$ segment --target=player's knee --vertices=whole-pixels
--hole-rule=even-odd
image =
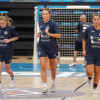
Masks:
[[[91,76],[93,75],[93,71],[87,71],[87,74]]]
[[[45,66],[41,66],[41,71],[45,71],[46,69],[46,67]]]
[[[51,70],[56,70],[56,66],[55,65],[51,65]]]
[[[100,74],[100,70],[96,69],[95,68],[95,73],[96,73]]]

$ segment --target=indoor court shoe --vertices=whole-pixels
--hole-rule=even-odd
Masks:
[[[55,92],[55,84],[52,84],[51,87],[51,92]]]
[[[76,66],[76,63],[71,63],[73,64],[69,64],[69,66]]]
[[[98,90],[97,92],[96,88],[93,89],[93,94],[98,94]]]
[[[16,83],[15,84],[15,80],[11,80],[10,87],[13,88],[14,88]]]
[[[10,87],[13,88],[15,87],[16,83],[16,78],[15,75],[13,80],[11,80]]]
[[[46,87],[44,87],[42,92],[44,93],[42,94],[46,94],[48,91]]]

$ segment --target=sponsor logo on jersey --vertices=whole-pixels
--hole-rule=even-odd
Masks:
[[[91,44],[92,44],[92,48],[100,48],[100,42],[98,40],[99,37],[90,36]]]
[[[96,32],[94,30],[90,32]]]
[[[49,35],[45,35],[41,34],[41,37],[44,38],[50,38],[50,36]]]

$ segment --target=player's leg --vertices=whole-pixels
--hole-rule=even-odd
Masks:
[[[77,64],[76,63],[77,51],[74,51],[73,62],[73,63]]]
[[[40,44],[38,47],[37,45],[38,50],[38,54],[41,67],[41,77],[43,85],[43,93],[47,93],[48,92],[47,87],[47,78],[46,69],[48,57],[47,58],[47,53],[45,49],[41,48]]]
[[[56,65],[55,61],[56,63],[56,58],[52,58],[54,59],[49,59],[51,71],[52,80],[51,87],[51,92],[54,92],[55,90],[55,84],[56,72]]]
[[[94,75],[93,88],[93,93],[98,93],[96,89],[97,89],[97,86],[99,82],[100,76],[100,66],[95,66],[94,69]]]
[[[12,57],[6,57],[4,58],[5,62],[5,68],[6,72],[10,75],[11,79],[10,87],[14,87],[15,85],[15,81],[16,81],[13,71],[10,69],[11,65],[10,67],[11,63]]]
[[[82,51],[82,42],[76,41],[74,53],[73,62],[75,66],[76,63],[77,53],[78,51]]]
[[[95,68],[94,62],[95,64],[94,59],[94,57],[92,53],[93,52],[87,52],[87,54],[85,58],[86,62],[86,73],[88,78],[87,82],[88,86],[90,86],[92,77],[94,72],[94,66]]]
[[[89,64],[91,65],[87,65],[86,68],[86,72],[88,79],[87,83],[89,87],[90,83],[91,85],[91,81],[94,71],[94,64]]]
[[[75,49],[73,55],[73,63],[69,64],[69,66],[76,66],[76,64],[77,52],[80,48],[80,45],[78,41],[76,41],[75,45]]]
[[[47,83],[47,78],[46,69],[47,57],[40,57],[39,60],[40,60],[41,70],[41,75],[42,81],[43,83]]]
[[[0,61],[0,93],[1,91],[1,82],[2,74],[2,70],[3,62]]]
[[[47,61],[47,57],[39,57],[41,68],[41,76],[43,84],[43,93],[47,93],[48,92],[47,87],[47,80],[46,67]]]
[[[69,64],[69,66],[76,66],[76,63],[77,51],[74,51],[73,58],[73,63]]]

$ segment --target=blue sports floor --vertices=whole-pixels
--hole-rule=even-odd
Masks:
[[[24,71],[22,72],[26,71],[24,72],[29,71],[27,72],[32,71],[37,71],[37,72],[41,70],[39,62],[36,66],[36,63],[35,65],[32,63],[12,63],[11,65],[11,69],[14,71],[22,71],[20,72]],[[60,72],[85,72],[86,70],[86,69],[84,66],[83,68],[81,64],[77,64],[76,66],[69,67],[69,65],[67,64],[60,64],[60,68],[57,68],[57,71]],[[5,72],[5,68],[3,66],[3,72]]]

